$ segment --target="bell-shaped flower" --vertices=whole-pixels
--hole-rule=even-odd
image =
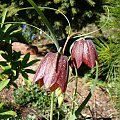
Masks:
[[[59,53],[54,53],[51,52],[47,53],[43,59],[42,59],[40,64],[38,68],[34,77],[33,82],[38,82],[38,84],[41,88],[42,84],[43,86],[44,84],[46,89],[50,89],[50,91],[54,91],[55,90],[59,87],[61,88],[62,92],[65,92],[67,86],[68,72],[68,63],[67,56],[62,55]]]
[[[92,40],[86,40],[82,38],[82,39],[77,40],[74,44],[72,48],[71,55],[72,64],[77,68],[79,68],[81,65],[83,61],[88,67],[93,68],[96,64],[97,56],[97,52],[94,44],[93,44]]]

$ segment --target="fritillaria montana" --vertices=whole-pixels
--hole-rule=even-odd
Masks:
[[[45,88],[51,90],[49,91],[53,91],[56,90],[59,86],[64,94],[65,91],[67,86],[68,72],[68,63],[67,56],[62,55],[59,53],[54,53],[50,52],[45,55],[45,56],[41,61],[39,66],[36,72],[35,76],[33,80],[33,82],[38,82],[38,84],[41,88],[42,85],[45,85]]]
[[[92,41],[93,40],[86,40],[83,38],[81,38],[75,42],[72,48],[71,55],[72,65],[73,63],[74,67],[79,68],[83,62],[89,67],[91,68],[95,67],[97,58],[97,52],[95,46]]]

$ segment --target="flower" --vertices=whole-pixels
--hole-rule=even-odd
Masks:
[[[33,82],[38,82],[38,85],[41,87],[44,83],[45,87],[45,88],[50,89],[52,91],[56,90],[59,86],[61,88],[62,92],[65,92],[67,86],[68,72],[68,65],[67,56],[62,55],[59,53],[54,53],[51,52],[47,53],[43,59],[42,59],[40,64],[38,68],[34,77]]]
[[[88,67],[93,68],[96,64],[97,56],[97,52],[95,46],[92,41],[93,40],[86,40],[82,38],[82,39],[77,40],[74,44],[72,48],[72,52],[71,55],[72,53],[71,58],[72,64],[77,68],[79,68],[81,65],[83,61]]]

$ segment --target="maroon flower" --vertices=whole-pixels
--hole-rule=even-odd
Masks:
[[[96,62],[95,62],[97,59],[97,52],[95,46],[92,41],[93,40],[88,40],[80,39],[76,41],[73,46],[72,51],[71,59],[74,66],[78,68],[81,66],[82,62],[84,62],[88,67],[93,68],[96,64]]]
[[[45,88],[50,89],[52,91],[56,90],[59,86],[61,88],[62,92],[65,92],[67,86],[68,70],[68,66],[67,57],[63,55],[56,53],[49,52],[51,53],[47,53],[45,57],[42,59],[40,64],[36,72],[35,76],[33,80],[33,82],[38,82],[38,85],[41,87],[44,83],[45,87]]]

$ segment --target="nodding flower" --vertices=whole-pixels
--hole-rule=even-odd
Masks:
[[[75,66],[73,67],[79,68],[83,62],[84,63],[89,67],[91,68],[95,67],[97,58],[97,52],[95,46],[92,41],[93,40],[86,40],[83,38],[81,38],[77,40],[74,44],[71,51],[71,58],[72,64]]]
[[[52,91],[56,90],[59,86],[64,94],[65,90],[66,91],[68,76],[68,61],[67,56],[62,55],[59,53],[54,53],[50,52],[45,55],[45,56],[41,61],[39,66],[34,77],[33,82],[38,82],[38,84],[40,87],[44,85],[46,89],[50,89],[48,90]]]

